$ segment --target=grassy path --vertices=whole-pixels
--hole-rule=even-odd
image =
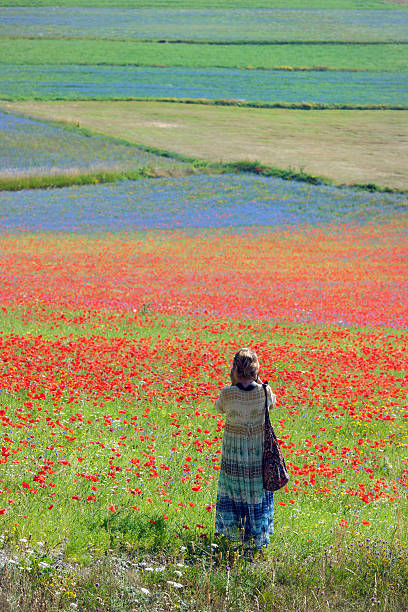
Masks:
[[[1,103],[4,108],[23,112],[36,117],[71,122],[103,134],[116,136],[135,143],[153,146],[200,159],[214,161],[256,161],[280,168],[291,168],[296,171],[303,170],[308,173],[327,177],[338,183],[370,183],[402,189],[407,188],[405,154],[408,138],[406,111],[313,111],[228,107],[152,102],[100,102],[88,101],[84,102],[51,103],[31,102]]]

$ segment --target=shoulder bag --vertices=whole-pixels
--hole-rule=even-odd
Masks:
[[[267,392],[266,388],[268,383],[264,381],[263,386],[265,397],[265,416],[264,439],[263,464],[263,479],[264,489],[270,491],[274,491],[278,490],[286,485],[289,479],[289,475],[286,466],[281,449],[270,421],[267,398]]]

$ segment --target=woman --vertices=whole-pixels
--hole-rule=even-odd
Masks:
[[[270,536],[273,532],[273,493],[263,489],[262,461],[264,440],[265,392],[259,377],[259,362],[255,352],[246,347],[236,353],[230,375],[232,385],[222,389],[215,405],[217,412],[225,413],[226,417],[222,450],[222,458],[217,497],[215,531],[226,536],[229,540],[242,542],[248,549],[254,544],[258,550],[268,545]],[[268,408],[275,405],[276,399],[269,386],[266,387]]]

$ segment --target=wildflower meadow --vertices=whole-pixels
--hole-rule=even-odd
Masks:
[[[228,604],[235,610],[239,597],[253,587],[238,585],[240,571],[248,580],[254,569],[236,565],[226,544],[214,535],[214,508],[224,417],[214,411],[214,399],[227,381],[229,362],[237,346],[253,345],[262,363],[262,375],[269,380],[279,400],[273,420],[290,469],[291,483],[275,495],[275,536],[259,579],[287,580],[290,566],[302,568],[302,587],[312,590],[320,600],[337,585],[334,572],[354,573],[351,587],[365,594],[365,579],[378,580],[377,601],[397,602],[406,593],[405,544],[407,503],[407,264],[404,256],[408,220],[402,206],[382,202],[382,217],[373,223],[363,217],[371,210],[376,218],[376,196],[356,198],[341,192],[356,216],[347,221],[301,209],[294,198],[282,206],[282,190],[290,189],[290,183],[263,178],[262,191],[253,194],[257,180],[242,179],[236,182],[259,206],[267,193],[280,199],[279,220],[233,224],[218,205],[213,221],[202,188],[217,190],[218,198],[233,177],[180,179],[176,198],[168,197],[165,228],[153,227],[119,209],[123,229],[88,233],[89,214],[80,204],[78,187],[59,192],[61,220],[69,197],[78,199],[77,222],[56,228],[52,220],[59,212],[22,204],[18,227],[3,229],[1,256],[1,415],[3,430],[0,511],[4,522],[4,539],[21,549],[25,540],[40,559],[44,551],[35,542],[47,542],[46,564],[62,549],[66,558],[87,564],[109,551],[147,560],[154,574],[140,566],[126,599],[140,604],[158,600],[162,591],[180,592],[168,583],[174,580],[193,596],[195,563],[208,572],[208,563],[214,563],[218,586],[198,596],[226,602],[226,579],[238,581]],[[197,181],[187,185],[190,213],[182,208],[184,227],[171,226],[171,213],[180,219],[177,201],[185,208],[180,180]],[[256,587],[263,593],[263,607],[274,606],[283,594],[271,584]],[[23,192],[9,193],[1,205],[2,219],[7,209],[16,211]],[[141,202],[147,201],[145,180],[132,185]],[[96,609],[98,589],[87,592],[84,604]],[[58,602],[71,602],[65,582],[57,592]],[[109,202],[112,210],[114,188],[122,196],[124,184],[110,189]],[[248,220],[253,209],[247,203],[240,213]],[[168,184],[150,187],[165,195]],[[292,223],[291,204],[296,208],[297,224]],[[50,219],[39,230],[38,219]]]
[[[31,173],[35,175],[74,171],[82,172],[98,169],[108,170],[137,168],[141,166],[155,166],[159,160],[161,168],[183,168],[182,162],[173,159],[159,158],[138,147],[123,143],[119,144],[100,137],[89,138],[85,134],[75,133],[63,129],[57,125],[51,125],[29,118],[9,113],[0,112],[0,177],[26,175]]]
[[[100,64],[47,64],[38,56],[35,64],[1,61],[0,142],[0,443],[0,611],[62,611],[195,610],[206,612],[407,610],[408,593],[408,260],[408,203],[401,170],[388,170],[386,187],[321,180],[293,168],[270,171],[260,163],[200,162],[199,142],[184,155],[158,148],[153,135],[143,146],[119,136],[108,120],[104,134],[81,129],[77,114],[89,98],[186,97],[193,104],[221,96],[238,108],[237,95],[249,100],[391,105],[406,114],[405,72],[315,70],[281,71],[219,66],[152,66]],[[104,7],[103,1],[74,7],[21,6],[12,0],[0,18],[1,45],[35,39],[117,39],[160,42],[173,37],[181,44],[262,42],[338,43],[340,56],[343,44],[388,44],[404,54],[407,10],[403,5],[349,0],[344,11],[314,2],[312,11],[303,10],[294,2],[267,10],[252,2],[190,7],[177,0],[170,11],[145,7]],[[221,389],[228,385],[232,356],[246,345],[258,352],[262,380],[268,380],[278,401],[270,415],[289,470],[290,482],[274,494],[274,533],[267,549],[250,560],[213,528],[225,417],[214,408]],[[25,106],[24,116],[4,101],[19,100],[75,100],[63,122],[34,118]],[[87,175],[87,184],[29,189],[21,178],[69,174]],[[170,125],[152,112],[152,123],[165,134]],[[335,152],[344,165],[351,151],[342,143]],[[143,127],[135,106],[125,121]],[[375,149],[368,133],[365,145],[369,152]],[[384,110],[371,110],[379,124]],[[401,126],[398,139],[407,138]]]

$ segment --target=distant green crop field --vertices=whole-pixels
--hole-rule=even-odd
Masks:
[[[16,38],[58,38],[165,41],[190,42],[262,42],[352,42],[356,43],[371,42],[408,42],[408,12],[404,10],[385,11],[381,10],[273,9],[183,9],[179,8],[153,9],[106,8],[72,7],[39,8],[27,7],[2,7],[0,21],[0,36]]]
[[[227,100],[239,102],[266,103],[299,103],[363,107],[389,106],[399,108],[408,106],[408,72],[380,72],[306,71],[300,72],[272,70],[254,70],[231,68],[207,68],[134,66],[90,65],[69,64],[63,66],[59,64],[29,65],[3,64],[0,73],[0,98],[7,100],[31,99],[44,100],[98,100],[140,98],[160,98],[206,100]]]
[[[125,0],[115,0],[115,8],[228,8],[287,8],[302,9],[306,8],[331,9],[357,9],[361,10],[380,9],[389,10],[407,7],[395,1],[377,0],[248,0],[244,2],[240,0]],[[21,7],[28,6],[39,7],[43,6],[52,7],[70,6],[75,7],[112,7],[112,0],[0,0],[0,6],[12,6]]]
[[[237,45],[175,44],[145,43],[130,41],[38,39],[0,39],[0,63],[23,64],[47,64],[52,56],[54,64],[72,64],[153,65],[195,67],[229,67],[280,68],[278,67],[306,68],[327,67],[335,69],[382,71],[408,71],[408,45],[398,44],[380,44],[372,45],[356,44],[342,45],[328,44],[304,45],[300,44],[254,45]]]

